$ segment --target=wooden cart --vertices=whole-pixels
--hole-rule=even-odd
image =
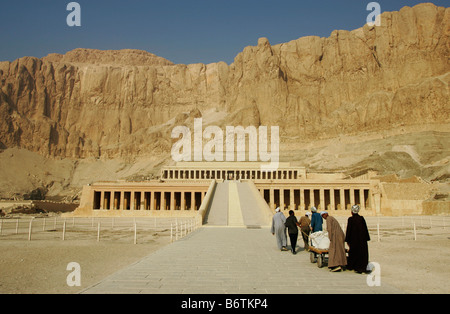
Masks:
[[[309,247],[310,255],[310,259],[311,263],[313,263],[317,262],[317,266],[320,268],[322,268],[324,264],[325,257],[328,253],[328,249],[319,249],[314,247],[310,245]],[[348,253],[348,249],[346,249],[346,253]]]

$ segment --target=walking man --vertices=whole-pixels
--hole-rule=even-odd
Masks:
[[[310,213],[308,212],[304,215],[306,216],[301,217],[299,222],[303,240],[304,242],[304,249],[308,251],[309,249],[309,235],[311,231],[310,227],[311,221],[309,218]]]
[[[273,216],[271,229],[271,233],[276,236],[277,244],[278,248],[282,251],[287,251],[286,244],[287,246],[286,228],[285,224],[286,220],[286,218],[283,213],[282,214],[279,207],[277,207],[275,215]]]
[[[328,235],[330,240],[330,244],[328,252],[329,257],[328,262],[328,268],[333,272],[337,272],[342,270],[342,268],[346,266],[347,262],[345,247],[345,236],[343,231],[337,220],[333,217],[328,215],[328,211],[323,211],[319,214],[326,220]]]
[[[368,246],[367,242],[370,241],[370,238],[365,218],[359,215],[360,206],[354,205],[351,210],[352,212],[352,216],[348,218],[345,242],[347,242],[349,248],[347,269],[352,270],[358,273],[366,272],[367,266],[369,261],[369,257]]]
[[[287,227],[291,245],[292,254],[296,254],[296,247],[298,235],[298,229],[299,223],[298,223],[293,210],[289,210],[289,216],[286,220],[285,226]]]
[[[322,226],[323,220],[320,214],[318,213],[317,212],[317,208],[313,206],[312,208],[311,206],[312,215],[311,220],[311,224],[312,232],[322,231]]]

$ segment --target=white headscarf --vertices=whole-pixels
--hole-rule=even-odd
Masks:
[[[280,207],[277,207],[276,210],[276,212],[280,212]]]
[[[311,206],[311,210],[313,213],[317,212],[317,208],[313,206],[312,208]]]
[[[353,205],[351,209],[352,213],[357,214],[360,210],[360,206],[358,205]]]

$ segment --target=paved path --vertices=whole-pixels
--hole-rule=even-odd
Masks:
[[[101,282],[83,291],[83,293],[163,293],[222,294],[226,293],[249,294],[265,294],[308,293],[312,294],[327,293],[402,293],[401,291],[382,283],[381,287],[369,287],[366,283],[366,275],[359,275],[349,271],[338,273],[330,273],[326,267],[320,268],[310,262],[309,253],[302,251],[294,255],[289,252],[280,252],[276,247],[275,240],[268,228],[252,229],[233,227],[209,227],[205,226],[182,239],[156,251],[139,261],[108,277]]]

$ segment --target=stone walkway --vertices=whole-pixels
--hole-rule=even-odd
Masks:
[[[366,275],[361,275],[348,271],[337,273],[330,273],[326,267],[320,268],[310,262],[309,253],[298,248],[299,252],[295,255],[289,252],[280,252],[276,247],[276,241],[268,228],[252,229],[241,227],[211,227],[205,226],[180,240],[168,245],[149,255],[138,262],[106,278],[99,283],[86,289],[81,293],[92,294],[118,293],[147,294],[153,293],[172,294],[267,294],[283,294],[360,293],[403,293],[397,289],[382,283],[380,287],[369,287],[366,283]]]

